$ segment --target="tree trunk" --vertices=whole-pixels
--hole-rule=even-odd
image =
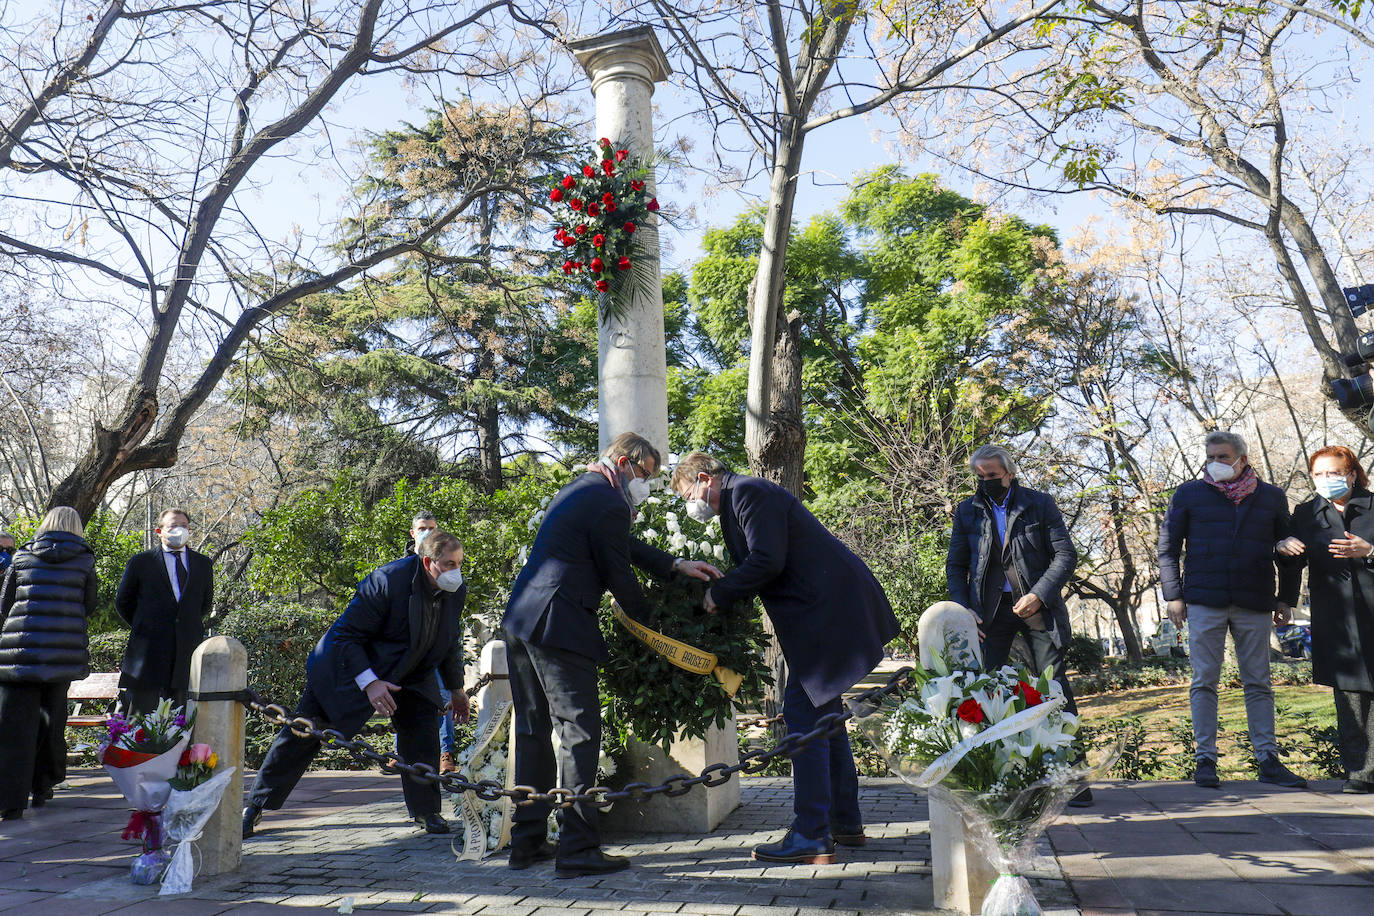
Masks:
[[[156,393],[138,386],[130,391],[116,428],[108,429],[96,421],[92,442],[79,462],[52,490],[47,507],[69,506],[77,510],[84,522],[88,522],[100,506],[109,487],[121,477],[134,471],[158,467],[172,467],[178,454],[175,448],[139,449],[136,459],[132,459],[133,450],[143,442],[154,425],[159,409]],[[163,430],[162,441],[179,442],[183,429]]]
[[[486,400],[477,405],[476,412],[480,470],[483,489],[489,495],[496,493],[504,484],[502,458],[499,410],[495,400]],[[493,381],[494,373],[494,358],[489,350],[483,350],[478,359],[477,377]]]

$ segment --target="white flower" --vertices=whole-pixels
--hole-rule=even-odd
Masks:
[[[605,779],[609,778],[617,772],[617,767],[613,759],[603,751],[600,755],[598,761],[598,769],[600,774],[600,778]]]
[[[654,528],[647,528],[642,533],[642,539],[648,541],[652,541],[659,538],[659,534]]]
[[[665,514],[665,519],[671,529],[679,523],[679,515],[675,512],[670,511]]]
[[[654,496],[649,496],[645,501],[646,504],[651,505],[658,505],[662,503],[661,498]]]
[[[697,549],[697,543],[689,539],[685,543],[685,550],[689,553],[695,552]]]
[[[686,538],[678,532],[674,532],[669,539],[669,550],[675,553],[683,553],[687,542]]]
[[[517,556],[517,561],[518,565],[523,567],[526,563],[528,559],[529,549],[527,545],[522,545],[519,550]]]
[[[713,551],[714,555],[717,560],[724,561],[726,558],[726,550],[723,544],[715,544]]]

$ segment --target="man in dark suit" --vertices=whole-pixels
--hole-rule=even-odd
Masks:
[[[1007,663],[1014,639],[1021,634],[1029,647],[1032,667],[1037,674],[1052,664],[1070,712],[1078,711],[1065,671],[1065,655],[1070,636],[1069,614],[1062,593],[1077,564],[1077,553],[1053,496],[1021,485],[1016,477],[1016,463],[1008,451],[1000,446],[984,445],[974,452],[969,463],[978,480],[976,493],[956,506],[946,564],[947,585],[952,600],[971,610],[980,623],[984,667],[991,672]],[[1069,802],[1076,807],[1092,805],[1092,794],[1086,787]]]
[[[213,565],[209,558],[187,546],[190,538],[189,514],[182,508],[169,508],[162,512],[155,531],[162,545],[131,557],[116,593],[115,610],[131,630],[121,667],[120,685],[124,692],[122,706],[126,711],[149,712],[165,697],[180,705],[185,702],[189,679],[191,656],[204,638],[204,621],[210,616],[214,594]]]
[[[363,579],[348,607],[318,642],[307,660],[307,685],[295,713],[335,729],[352,739],[374,713],[390,716],[396,731],[396,754],[407,763],[423,763],[437,769],[439,761],[438,715],[445,706],[439,696],[439,679],[451,693],[449,707],[462,722],[468,718],[468,700],[462,689],[461,618],[466,595],[461,570],[464,553],[461,543],[451,534],[436,529],[424,539],[417,554],[384,565]],[[243,817],[243,837],[252,836],[264,809],[279,810],[321,747],[319,739],[299,736],[285,725],[271,746],[255,780]],[[402,786],[407,809],[414,822],[429,833],[447,833],[450,827],[441,815],[440,786],[403,777]]]
[[[561,769],[565,787],[580,792],[596,784],[601,728],[597,667],[610,657],[598,625],[597,611],[608,588],[629,617],[647,621],[652,613],[631,564],[663,578],[677,571],[703,580],[720,573],[707,563],[678,559],[630,537],[633,507],[649,495],[648,481],[658,470],[661,456],[651,443],[634,433],[618,436],[589,471],[561,489],[546,509],[528,559],[513,586],[502,625],[508,637],[507,652],[516,721],[515,782],[545,791],[554,786]],[[580,804],[559,811],[560,832],[557,849],[545,840],[549,806],[539,802],[514,809],[510,866],[518,870],[552,857],[560,876],[599,874],[626,868],[630,860],[601,852],[597,808]],[[562,748],[555,762],[550,730],[557,728]]]
[[[843,693],[870,673],[882,657],[885,644],[897,635],[900,628],[881,586],[866,565],[826,529],[791,493],[771,482],[733,473],[714,457],[698,451],[685,457],[673,471],[672,486],[687,502],[687,514],[701,522],[719,516],[725,545],[737,567],[711,586],[703,599],[706,611],[728,610],[759,595],[772,623],[790,671],[784,694],[784,717],[790,733],[809,733],[821,716],[841,710]],[[781,841],[754,847],[753,858],[764,861],[823,864],[835,862],[834,845],[862,846],[866,843],[858,801],[857,775],[847,732],[812,744],[793,757],[794,821]]]

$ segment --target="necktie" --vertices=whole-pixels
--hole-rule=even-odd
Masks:
[[[174,553],[176,564],[176,574],[178,589],[178,597],[184,595],[188,576],[188,571],[185,565],[182,551],[175,551]]]

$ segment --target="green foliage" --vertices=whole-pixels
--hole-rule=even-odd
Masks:
[[[93,635],[118,629],[124,626],[115,611],[115,596],[128,561],[144,547],[138,533],[119,530],[117,518],[109,512],[99,511],[85,525],[85,539],[94,554],[98,588],[97,612],[88,620],[88,633]],[[19,515],[10,527],[18,547],[31,540],[42,519]]]
[[[1070,642],[1065,652],[1065,660],[1067,668],[1082,674],[1089,674],[1100,669],[1104,661],[1104,651],[1099,640],[1080,634],[1071,636]]]

